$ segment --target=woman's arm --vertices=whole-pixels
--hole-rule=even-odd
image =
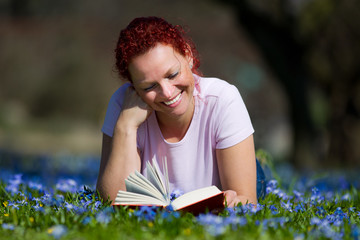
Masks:
[[[136,170],[140,172],[141,166],[141,161],[137,146],[137,130],[141,123],[145,121],[152,111],[141,99],[136,93],[134,89],[129,87],[125,95],[125,101],[123,107],[116,124],[112,138],[104,133],[103,137],[102,150],[100,168],[97,183],[97,189],[103,199],[107,199],[114,200],[117,194],[118,190],[126,190],[125,183],[125,179]]]
[[[225,196],[229,207],[235,206],[240,202],[243,204],[250,203],[257,204],[256,185],[256,162],[254,146],[253,134],[241,142],[231,147],[224,149],[216,149],[217,161],[222,188],[225,192]]]
[[[132,141],[135,137],[135,143],[136,141],[136,130],[134,135],[131,131],[119,132],[112,138],[103,133],[103,138],[101,160],[99,173],[96,187],[99,192],[101,197],[105,200],[107,199],[114,200],[119,190],[126,190],[125,185],[125,180],[134,170],[140,171],[141,165],[140,157],[136,149],[136,143],[134,147]]]

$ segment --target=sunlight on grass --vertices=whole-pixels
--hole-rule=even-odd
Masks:
[[[359,239],[360,229],[360,200],[358,192],[359,182],[349,178],[347,174],[339,175],[328,175],[313,177],[304,176],[297,178],[290,184],[284,184],[288,181],[276,173],[272,165],[272,176],[284,180],[282,185],[274,178],[268,179],[265,198],[260,200],[257,205],[240,205],[236,208],[226,209],[218,215],[204,213],[197,216],[188,213],[174,212],[151,207],[144,207],[134,210],[125,207],[113,209],[108,202],[101,201],[94,192],[94,184],[84,185],[84,179],[78,176],[84,172],[73,173],[69,175],[59,174],[52,181],[48,181],[45,176],[1,170],[0,187],[0,235],[5,239],[44,239],[50,237],[57,239],[73,239],[77,238],[86,239],[184,239],[288,239]],[[96,169],[96,164],[91,165]],[[96,183],[94,178],[91,182]]]

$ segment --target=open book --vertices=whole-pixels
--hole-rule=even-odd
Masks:
[[[155,160],[152,165],[147,161],[147,178],[137,171],[129,175],[129,176],[125,181],[127,191],[119,191],[113,205],[116,206],[130,206],[134,207],[139,206],[159,206],[169,208],[176,211],[179,210],[190,212],[196,215],[205,211],[220,210],[224,208],[224,194],[216,186],[212,186],[198,189],[184,194],[172,201],[170,201],[169,181],[166,160],[164,167],[164,181],[161,176],[161,172]]]

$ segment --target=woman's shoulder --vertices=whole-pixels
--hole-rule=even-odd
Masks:
[[[212,96],[214,97],[223,96],[231,92],[237,91],[237,88],[233,85],[224,80],[218,78],[212,77],[201,77],[199,82],[200,84],[201,93],[202,97],[207,97]]]
[[[115,91],[111,97],[111,100],[109,101],[115,102],[120,105],[122,105],[126,89],[130,86],[132,86],[130,85],[132,84],[127,82],[122,85]]]

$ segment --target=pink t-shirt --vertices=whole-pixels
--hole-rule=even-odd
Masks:
[[[186,134],[182,140],[176,143],[169,143],[163,137],[154,112],[149,117],[138,129],[137,136],[137,145],[141,152],[142,166],[141,172],[146,176],[146,161],[156,161],[162,171],[163,163],[166,159],[169,174],[170,190],[179,189],[185,192],[208,186],[215,185],[221,189],[215,149],[222,149],[230,147],[244,140],[254,132],[249,115],[242,99],[236,87],[222,80],[215,78],[203,78],[195,76],[198,80],[200,92],[194,87],[195,109],[192,121]],[[122,105],[124,93],[129,84],[125,84],[112,95],[106,114],[102,132],[109,136],[113,136],[113,131]]]

